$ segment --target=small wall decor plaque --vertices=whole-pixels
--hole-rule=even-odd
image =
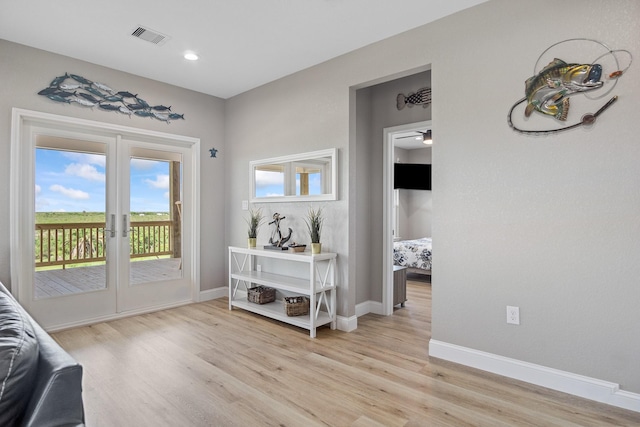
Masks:
[[[139,96],[128,91],[117,91],[102,83],[94,82],[76,74],[65,73],[64,75],[54,78],[48,87],[38,92],[39,95],[45,96],[55,102],[71,104],[75,103],[84,107],[93,108],[124,114],[130,117],[133,115],[155,119],[168,123],[172,120],[184,120],[184,114],[179,114],[171,111],[171,106],[159,105],[151,105]]]

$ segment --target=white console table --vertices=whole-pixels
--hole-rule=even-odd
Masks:
[[[274,250],[255,248],[229,247],[229,309],[240,308],[309,330],[312,338],[316,337],[316,328],[329,323],[332,329],[336,329],[336,262],[337,254],[326,252],[315,254],[308,252],[295,252],[291,250]],[[246,301],[246,289],[256,285],[261,285],[273,288],[288,296],[300,295],[308,297],[310,301],[309,314],[298,316],[286,316],[284,303],[281,299],[265,304],[258,304]],[[307,264],[308,273],[302,278],[293,276],[287,271],[286,263],[272,262],[272,271],[256,271],[260,258],[265,258]]]

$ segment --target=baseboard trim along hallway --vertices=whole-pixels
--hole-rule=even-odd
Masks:
[[[519,380],[577,396],[629,410],[640,412],[640,394],[633,393],[621,390],[618,384],[530,363],[431,339],[429,345],[429,356],[457,363],[514,379]]]

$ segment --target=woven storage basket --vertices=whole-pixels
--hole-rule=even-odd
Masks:
[[[298,297],[285,297],[284,299],[285,311],[288,316],[296,316],[305,315],[309,313],[310,301],[307,297],[300,296]]]
[[[247,301],[259,304],[263,304],[275,301],[276,293],[276,289],[264,286],[256,286],[248,289],[247,296]]]

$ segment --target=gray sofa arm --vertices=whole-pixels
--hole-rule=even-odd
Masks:
[[[36,427],[48,427],[74,425],[84,425],[84,413],[82,395],[82,367],[51,338],[36,322],[31,321],[39,342],[40,348],[38,371],[34,392],[29,402],[23,421],[23,426]]]

